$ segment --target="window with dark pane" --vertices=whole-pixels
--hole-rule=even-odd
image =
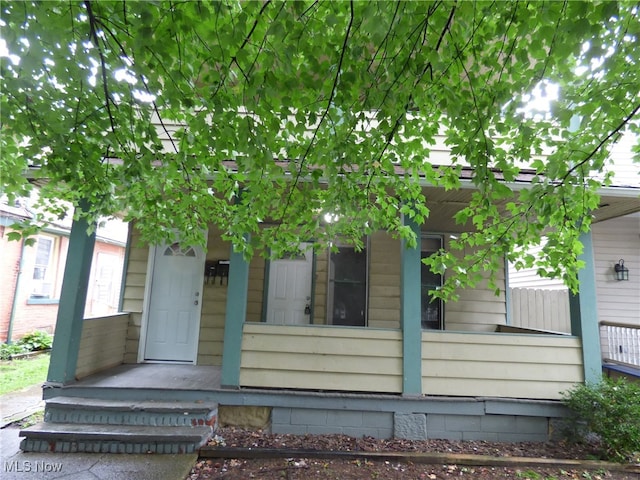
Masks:
[[[328,308],[329,322],[335,325],[366,326],[367,298],[367,254],[366,249],[357,252],[354,247],[340,246],[337,251],[330,254],[330,291],[328,297],[329,304]]]
[[[423,329],[443,329],[443,307],[442,300],[433,297],[429,292],[440,289],[442,285],[442,275],[431,272],[428,266],[421,262],[421,323]],[[421,240],[421,260],[430,256],[439,250],[443,245],[443,240],[441,236],[423,236]]]

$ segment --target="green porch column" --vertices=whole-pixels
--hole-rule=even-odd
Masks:
[[[54,337],[47,379],[50,383],[63,384],[73,381],[75,377],[87,293],[95,239],[95,228],[92,234],[86,233],[90,225],[84,217],[73,221],[69,239],[68,251],[64,273]],[[76,208],[85,211],[88,205],[87,201],[81,201]]]
[[[240,373],[242,335],[243,327],[246,317],[247,295],[248,289],[249,263],[244,258],[242,253],[235,252],[232,247],[230,258],[225,321],[221,380],[221,387],[226,388],[237,388],[241,385],[239,381]]]
[[[602,377],[602,368],[596,296],[595,266],[591,231],[580,235],[580,240],[584,246],[583,253],[579,258],[585,262],[585,267],[578,272],[579,288],[579,294],[570,294],[569,301],[571,325],[571,333],[581,338],[585,382],[589,383],[598,382]]]
[[[422,391],[422,381],[421,358],[422,350],[421,337],[422,333],[421,326],[421,297],[420,228],[415,222],[407,217],[403,217],[404,224],[410,227],[417,237],[417,247],[410,248],[403,240],[401,255],[401,323],[403,347],[403,395],[420,395]]]

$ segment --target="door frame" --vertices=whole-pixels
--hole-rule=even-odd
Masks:
[[[199,246],[196,247],[202,250],[202,264],[199,275],[201,287],[200,296],[200,300],[196,309],[196,324],[195,333],[197,336],[194,343],[195,347],[191,360],[185,361],[177,361],[145,360],[145,353],[147,333],[149,325],[149,313],[153,280],[153,276],[156,264],[156,252],[158,248],[158,244],[149,245],[149,247],[143,301],[139,340],[137,358],[137,363],[184,364],[196,365],[199,347],[199,342],[201,318],[204,290],[204,269],[206,258],[206,248]],[[204,231],[205,238],[207,238],[207,231]]]

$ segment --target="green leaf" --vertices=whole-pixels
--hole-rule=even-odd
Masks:
[[[449,248],[461,254],[443,257],[449,283],[440,293],[454,298],[456,289],[473,284],[472,265],[502,268],[497,260],[513,246],[535,244],[544,229],[557,236],[541,270],[551,275],[566,275],[575,287],[578,262],[571,259],[577,232],[588,228],[589,217],[598,206],[598,179],[604,177],[610,144],[627,128],[637,131],[637,93],[640,89],[637,5],[625,2],[467,2],[431,4],[420,2],[137,2],[126,0],[119,2],[4,2],[1,34],[18,65],[3,57],[0,78],[0,177],[3,195],[11,200],[32,191],[25,172],[47,186],[41,190],[49,212],[55,214],[57,200],[92,199],[91,218],[123,211],[136,222],[144,241],[157,241],[177,230],[187,237],[202,227],[215,226],[245,254],[283,248],[304,235],[326,245],[339,234],[355,244],[376,228],[415,242],[401,220],[403,214],[419,223],[456,221],[472,230]],[[541,85],[556,85],[559,93],[549,113],[533,114],[524,98]],[[497,176],[516,183],[531,168],[536,174],[516,196]],[[324,230],[318,213],[337,210],[346,219]],[[121,70],[130,72],[136,83],[116,79]],[[155,103],[141,99],[136,90],[153,96]]]

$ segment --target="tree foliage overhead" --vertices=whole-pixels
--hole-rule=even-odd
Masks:
[[[542,2],[432,1],[428,2],[238,1],[70,1],[2,2],[1,36],[10,55],[2,58],[2,190],[10,197],[28,192],[30,176],[50,178],[43,190],[44,199],[62,199],[91,201],[90,218],[125,210],[149,242],[167,238],[175,228],[188,240],[197,240],[208,223],[218,225],[235,246],[248,253],[270,247],[276,253],[311,238],[322,244],[341,235],[358,244],[364,234],[381,228],[413,241],[403,215],[422,223],[429,214],[421,183],[456,189],[463,164],[472,168],[475,190],[470,203],[456,218],[476,228],[451,246],[473,246],[473,253],[461,260],[443,252],[433,268],[448,268],[451,284],[472,282],[479,270],[500,265],[504,254],[514,257],[513,246],[536,243],[545,230],[550,240],[539,266],[549,274],[561,274],[559,264],[567,267],[569,284],[575,287],[579,230],[589,227],[589,212],[597,207],[596,182],[588,176],[603,169],[609,147],[625,128],[638,129],[640,78],[640,14],[636,2]],[[560,92],[550,111],[533,114],[526,106],[527,95],[544,85],[554,85]],[[429,149],[440,138],[451,150],[451,165],[436,166]],[[536,171],[530,189],[515,191],[509,186],[524,165]],[[335,221],[322,222],[326,213]]]

